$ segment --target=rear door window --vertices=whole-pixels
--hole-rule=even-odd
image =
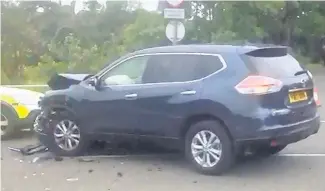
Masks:
[[[243,55],[243,59],[250,70],[254,73],[259,75],[263,75],[276,78],[288,77],[292,77],[296,74],[295,73],[304,69],[300,64],[294,57],[289,54],[287,54],[283,56],[271,57],[258,57],[246,55]]]
[[[177,82],[182,82],[195,80],[203,78],[221,69],[223,65],[219,58],[219,57],[211,55],[192,55],[188,54],[184,55],[180,54],[174,55],[158,55],[151,57],[148,61],[147,67],[145,72],[143,76],[143,81],[147,83]]]

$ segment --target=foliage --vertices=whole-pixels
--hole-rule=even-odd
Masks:
[[[167,21],[159,12],[143,10],[138,2],[132,1],[107,1],[103,4],[89,0],[84,3],[86,9],[75,13],[75,0],[69,5],[63,5],[58,1],[23,1],[19,2],[9,1],[1,1],[2,12],[1,33],[1,84],[44,84],[54,72],[89,73],[94,73],[110,60],[114,59],[127,52],[142,48],[154,46],[166,40],[164,32]],[[302,62],[318,61],[320,56],[315,48],[325,30],[325,2],[298,1],[268,1],[264,2],[252,1],[189,1],[185,5],[186,18],[184,22],[186,27],[186,35],[185,40],[195,40],[203,43],[207,42],[224,43],[236,41],[251,41],[288,45],[301,55],[311,57]]]

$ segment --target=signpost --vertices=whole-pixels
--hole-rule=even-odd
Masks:
[[[185,11],[183,8],[179,8],[183,2],[185,0],[166,0],[169,5],[169,8],[165,8],[164,11],[164,18],[169,19],[171,19],[166,27],[166,36],[171,42],[172,40],[173,45],[175,45],[184,38],[185,34],[185,29],[184,24],[179,20],[183,20],[185,17]]]
[[[166,36],[170,41],[171,41],[176,43],[180,41],[184,38],[185,34],[185,27],[183,23],[179,21],[170,21],[166,27],[166,32],[165,30]]]

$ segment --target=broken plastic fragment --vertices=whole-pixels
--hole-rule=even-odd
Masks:
[[[55,156],[54,159],[56,161],[63,161],[63,158],[58,156]]]
[[[120,172],[118,172],[117,175],[118,177],[122,177],[124,175]]]
[[[78,162],[93,162],[94,160],[95,159],[87,158],[80,158],[79,157]]]
[[[18,152],[22,151],[20,149],[11,147],[8,147],[9,150]]]
[[[35,157],[34,159],[33,157],[32,163],[36,163],[40,158],[41,157]]]
[[[78,178],[67,178],[69,179],[65,179],[70,182],[77,181],[78,181]]]

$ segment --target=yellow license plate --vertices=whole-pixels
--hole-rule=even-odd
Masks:
[[[296,103],[294,102],[304,101],[308,99],[307,92],[305,91],[298,91],[296,92],[290,92],[289,95],[289,99],[290,103]]]

